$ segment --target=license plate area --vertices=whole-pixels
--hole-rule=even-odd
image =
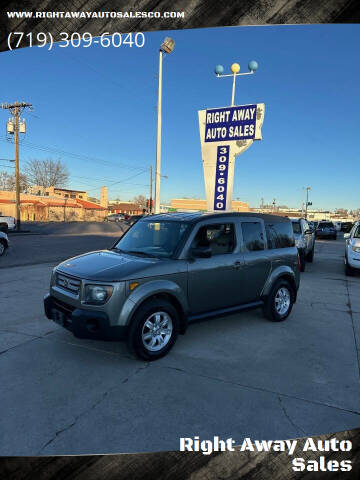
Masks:
[[[52,319],[58,324],[64,327],[65,326],[72,323],[71,319],[63,312],[57,309],[52,309]]]

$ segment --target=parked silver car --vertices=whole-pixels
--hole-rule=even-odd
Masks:
[[[360,221],[357,221],[354,225],[349,233],[344,233],[345,245],[345,255],[344,259],[345,263],[345,272],[347,276],[351,276],[360,271]]]
[[[81,338],[119,339],[127,337],[128,345],[141,359],[154,360],[166,354],[174,344],[179,333],[185,333],[188,323],[203,318],[225,314],[254,307],[262,307],[266,317],[273,321],[282,321],[289,315],[296,298],[299,285],[299,262],[291,223],[288,218],[250,213],[219,213],[215,214],[187,213],[174,213],[146,216],[135,222],[111,249],[92,252],[64,261],[53,270],[50,285],[50,293],[45,296],[44,303],[46,315]]]
[[[306,262],[313,262],[314,255],[315,241],[315,231],[304,218],[291,218],[295,239],[295,243],[297,247],[299,252],[300,262],[300,269],[303,273],[305,270]]]

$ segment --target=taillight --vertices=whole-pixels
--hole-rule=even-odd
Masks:
[[[299,252],[297,256],[298,258],[298,269],[300,272],[301,269],[301,265]]]

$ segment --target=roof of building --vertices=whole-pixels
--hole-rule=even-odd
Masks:
[[[82,191],[71,189],[67,189],[59,187],[54,187],[54,190],[59,190],[67,192],[85,193],[87,193],[86,191]]]
[[[83,208],[87,209],[106,210],[107,210],[107,208],[95,203],[80,199],[76,199],[76,202],[82,206]]]

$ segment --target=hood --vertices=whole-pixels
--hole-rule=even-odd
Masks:
[[[168,265],[179,262],[171,259],[162,259],[141,257],[133,255],[118,253],[108,250],[92,252],[68,259],[57,266],[57,270],[70,275],[83,279],[101,281],[109,281],[113,282],[166,274],[167,273],[174,273],[174,266],[171,272]]]

